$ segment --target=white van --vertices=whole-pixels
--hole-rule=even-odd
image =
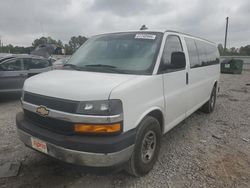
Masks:
[[[16,121],[19,138],[27,146],[63,161],[80,165],[100,167],[125,164],[127,171],[136,176],[142,176],[149,172],[155,163],[160,149],[162,135],[200,108],[207,113],[211,113],[215,105],[220,73],[219,62],[219,54],[215,44],[206,40],[174,31],[146,31],[122,32],[98,35],[91,38],[81,47],[77,51],[64,66],[64,70],[57,70],[37,75],[25,81],[22,98],[23,111],[17,114]]]

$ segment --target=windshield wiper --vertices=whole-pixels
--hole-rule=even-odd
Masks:
[[[113,69],[117,68],[117,67],[109,65],[101,64],[88,64],[90,65],[85,65],[85,67],[98,67],[111,68],[115,68]]]
[[[74,64],[67,64],[67,63],[62,67],[69,67],[75,70],[80,70],[82,69]]]
[[[128,72],[124,70],[121,70],[117,69],[117,67],[109,65],[101,64],[92,64],[86,65],[83,67],[79,67],[74,64],[66,64],[62,67],[67,67],[67,66],[75,70],[80,70],[78,71],[85,70],[100,70],[100,68],[104,71],[115,73],[123,73],[127,74]]]
[[[127,71],[118,69],[117,68],[116,66],[101,64],[91,64],[83,66],[85,67],[96,69],[97,67],[97,69],[101,68],[103,70],[114,73],[127,73]]]

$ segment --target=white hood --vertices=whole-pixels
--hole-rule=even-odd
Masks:
[[[120,74],[105,73],[91,72],[78,71],[70,70],[54,70],[34,76],[26,80],[24,84],[24,91],[26,91],[42,95],[54,97],[59,98],[79,101],[100,100],[104,100],[109,98],[110,93],[112,89],[124,82],[137,77],[136,75]]]

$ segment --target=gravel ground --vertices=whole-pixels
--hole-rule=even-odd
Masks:
[[[196,187],[250,187],[250,72],[243,72],[243,75],[221,75],[221,89],[218,97],[215,111],[209,115],[200,112],[196,112],[165,135],[162,140],[162,146],[159,158],[153,170],[147,175],[141,178],[134,178],[121,171],[117,173],[118,169],[104,169],[82,168],[77,167],[58,162],[39,153],[27,148],[17,139],[15,125],[15,114],[21,110],[17,97],[2,97],[0,104],[0,165],[9,162],[21,162],[21,167],[18,176],[9,178],[0,178],[0,187],[92,187]]]

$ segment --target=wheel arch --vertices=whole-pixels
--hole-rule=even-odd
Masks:
[[[216,93],[218,93],[220,88],[219,89],[219,85],[218,80],[214,80],[213,88],[214,86],[216,89]]]
[[[218,83],[218,81],[216,79],[214,82],[214,85],[217,89]]]
[[[165,125],[164,127],[165,120],[164,115],[163,111],[164,112],[161,108],[157,107],[152,107],[154,108],[151,108],[143,113],[139,119],[136,124],[137,129],[139,125],[142,120],[147,116],[151,116],[157,119],[159,122],[162,134],[164,133],[164,129]]]

